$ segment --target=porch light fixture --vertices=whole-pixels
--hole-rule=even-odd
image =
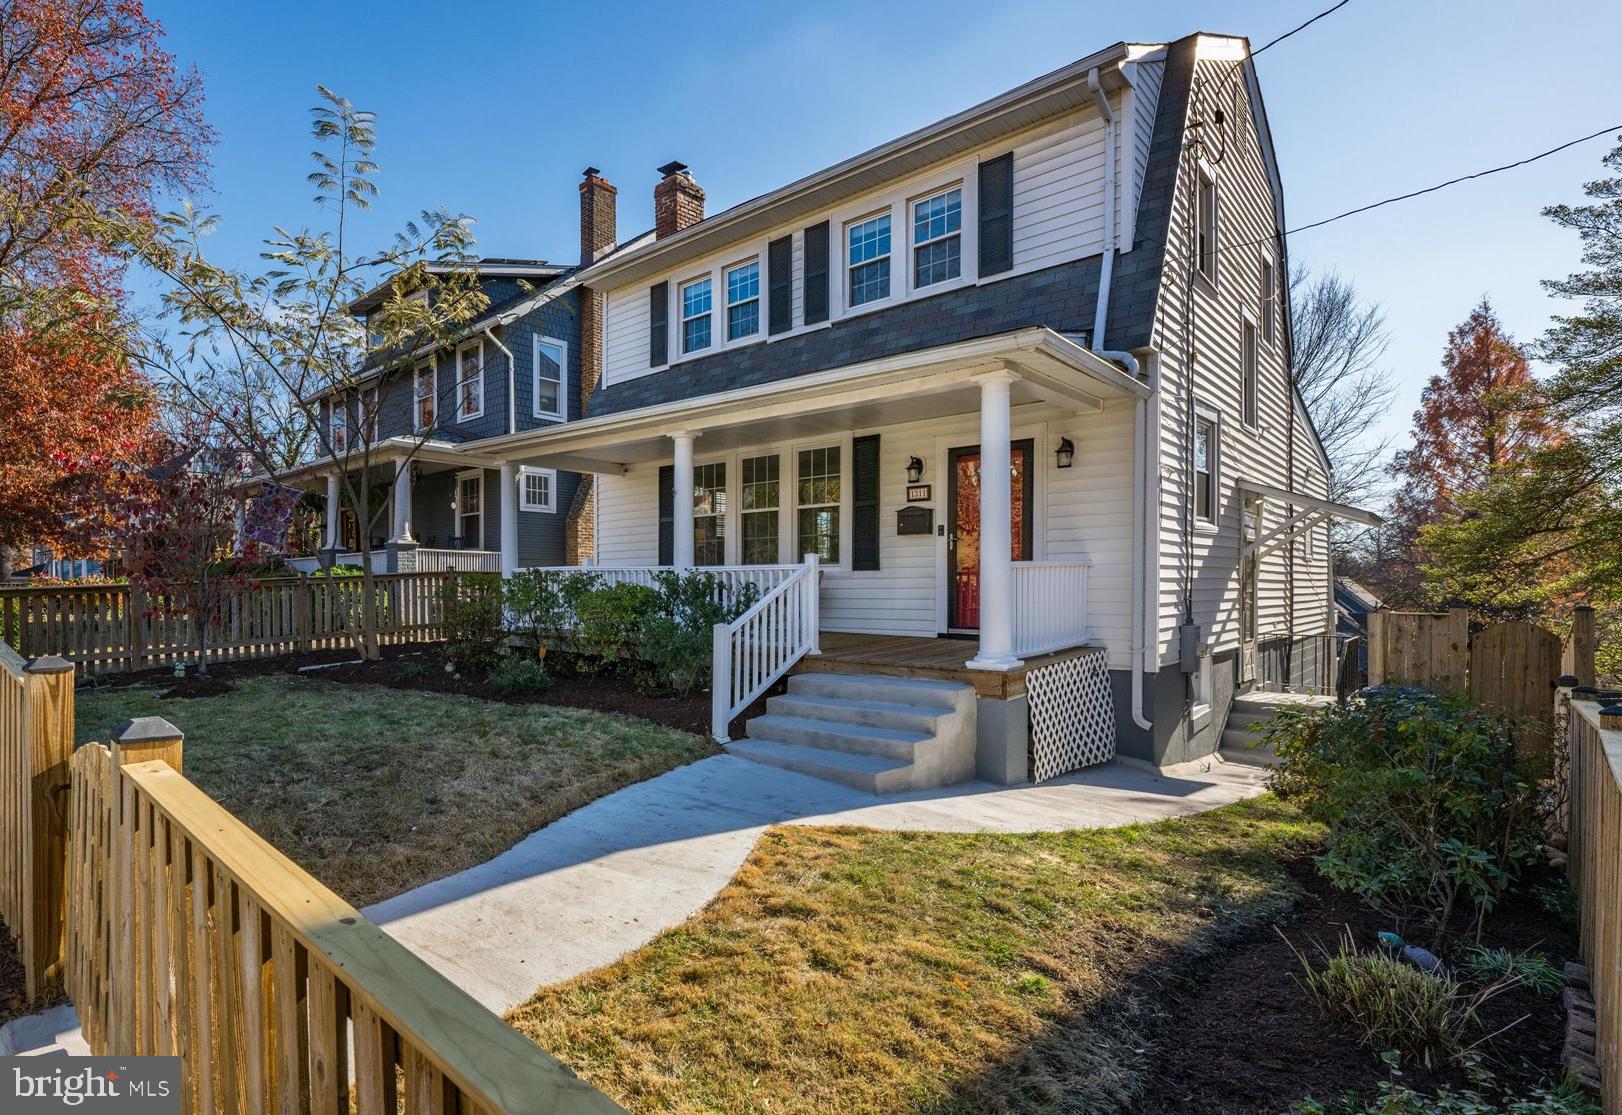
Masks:
[[[924,464],[921,458],[915,455],[910,457],[906,470],[908,483],[917,483],[921,480],[924,470]]]
[[[1074,443],[1067,437],[1062,436],[1056,451],[1057,468],[1066,469],[1072,467],[1075,453]]]

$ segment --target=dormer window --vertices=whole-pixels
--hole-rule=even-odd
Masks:
[[[847,229],[849,297],[849,305],[853,307],[888,298],[890,293],[891,218],[888,212],[851,225]]]
[[[914,253],[914,286],[919,288],[958,278],[961,272],[961,248],[962,192],[960,186],[915,202],[913,206]]]
[[[683,353],[689,353],[709,347],[711,338],[712,283],[708,276],[681,286],[681,332]]]

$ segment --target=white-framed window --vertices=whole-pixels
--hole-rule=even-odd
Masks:
[[[727,269],[725,273],[727,341],[735,341],[758,333],[760,326],[760,260],[755,259]]]
[[[332,454],[336,456],[347,452],[349,447],[349,409],[346,400],[341,397],[334,397],[329,404],[329,434]]]
[[[534,390],[534,417],[564,419],[567,395],[567,347],[564,341],[537,335],[533,344]]]
[[[913,287],[919,288],[959,278],[961,270],[962,187],[956,186],[913,202]]]
[[[681,331],[682,352],[686,354],[709,347],[712,339],[711,315],[712,305],[712,281],[709,275],[682,285],[680,289]]]
[[[848,225],[846,229],[848,292],[848,306],[853,307],[888,298],[891,290],[891,216],[888,211]]]
[[[699,566],[717,566],[725,564],[727,505],[727,470],[725,461],[697,465],[694,469],[694,565]]]
[[[419,432],[432,429],[437,421],[437,369],[432,361],[426,361],[417,365],[414,371],[414,408],[416,428]]]
[[[842,453],[840,445],[801,449],[797,454],[796,484],[797,554],[801,557],[814,552],[825,564],[837,564],[841,557],[840,527],[842,486]]]
[[[1200,274],[1214,284],[1217,279],[1218,231],[1218,204],[1216,180],[1213,172],[1201,165],[1197,171],[1195,227],[1195,251],[1196,265]]]
[[[362,389],[360,396],[360,412],[359,417],[361,428],[365,431],[366,445],[375,445],[379,437],[381,397],[379,386]]]
[[[780,559],[779,539],[780,535],[779,509],[781,504],[780,457],[774,453],[744,458],[740,463],[741,480],[740,505],[741,561],[745,564],[776,564]]]
[[[1269,345],[1275,344],[1277,287],[1276,269],[1272,257],[1264,255],[1260,261],[1260,267],[1258,297],[1258,313],[1261,324],[1260,328],[1262,339]]]
[[[1259,387],[1259,360],[1257,327],[1247,316],[1241,324],[1242,420],[1246,426],[1254,430],[1259,427],[1258,401]]]
[[[461,546],[467,549],[482,549],[484,540],[482,512],[484,475],[482,470],[469,470],[458,474],[456,492],[456,524]]]
[[[1220,420],[1218,414],[1201,407],[1194,416],[1193,442],[1192,506],[1195,523],[1214,527],[1218,520],[1221,451],[1220,442]]]
[[[484,377],[482,341],[475,341],[460,348],[457,354],[458,416],[461,421],[481,417],[484,412]]]
[[[554,512],[556,496],[556,470],[526,466],[520,466],[517,483],[520,510],[528,512]]]
[[[1192,703],[1192,715],[1196,718],[1208,712],[1212,701],[1212,660],[1210,654],[1200,656],[1197,667],[1190,675],[1190,680]]]

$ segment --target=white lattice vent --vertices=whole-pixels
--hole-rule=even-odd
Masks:
[[[1113,760],[1116,749],[1116,723],[1106,655],[1102,652],[1075,656],[1028,672],[1027,683],[1034,781],[1040,782],[1074,770]]]

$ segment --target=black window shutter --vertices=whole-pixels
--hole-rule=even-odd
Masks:
[[[658,564],[662,566],[673,566],[674,516],[674,466],[668,465],[660,468],[658,476],[658,513],[659,517],[658,552]]]
[[[651,286],[649,294],[649,317],[650,329],[649,362],[650,366],[659,366],[668,362],[668,282],[661,282]]]
[[[772,336],[792,329],[792,236],[785,236],[772,241],[768,246],[767,261],[767,277],[769,296],[769,318],[768,331]]]
[[[803,322],[807,325],[827,320],[829,309],[829,225],[827,221],[804,229],[804,275]]]
[[[853,528],[852,569],[857,570],[880,570],[880,517],[879,492],[880,435],[854,437],[852,445],[852,490]]]
[[[1010,270],[1012,265],[1013,152],[979,163],[979,274],[983,276]]]

